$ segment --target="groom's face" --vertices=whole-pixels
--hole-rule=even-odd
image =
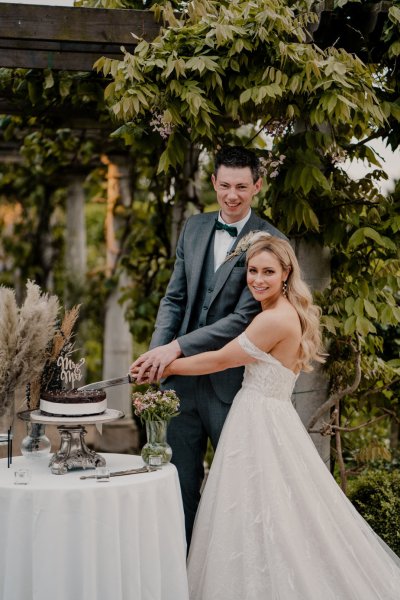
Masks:
[[[216,175],[212,175],[212,182],[217,195],[217,200],[221,210],[222,219],[227,223],[234,223],[244,218],[250,209],[253,197],[260,191],[262,184],[261,178],[254,183],[250,167],[238,168],[228,167],[221,165],[218,170]]]

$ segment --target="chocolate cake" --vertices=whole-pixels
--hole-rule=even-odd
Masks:
[[[73,417],[78,417],[98,415],[104,413],[107,407],[107,401],[105,392],[100,390],[86,390],[80,391],[74,389],[70,390],[50,391],[41,392],[40,407],[41,413],[48,416]]]

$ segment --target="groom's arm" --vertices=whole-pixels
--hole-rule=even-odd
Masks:
[[[178,338],[178,342],[183,356],[189,356],[206,351],[215,350],[219,349],[243,332],[255,316],[260,312],[261,308],[260,303],[255,300],[248,289],[246,284],[233,311],[211,324],[202,327]],[[225,286],[225,293],[229,293],[229,277]]]
[[[254,300],[246,286],[243,290],[234,311],[212,324],[200,328],[182,336],[164,345],[152,349],[142,355],[132,364],[131,369],[140,384],[143,375],[146,382],[159,380],[166,366],[182,355],[189,356],[206,351],[219,349],[243,332],[254,316],[260,312],[260,304]]]
[[[164,296],[161,300],[157,315],[154,331],[149,346],[149,350],[136,359],[131,366],[131,370],[139,368],[139,372],[134,375],[140,384],[142,374],[151,369],[151,379],[157,379],[157,373],[161,374],[165,367],[182,354],[178,341],[175,339],[180,328],[184,317],[187,300],[187,281],[184,257],[184,238],[187,222],[186,222],[180,235],[177,246],[174,268]]]
[[[175,339],[180,328],[185,314],[185,309],[187,301],[187,279],[185,269],[184,250],[184,246],[183,242],[186,228],[186,223],[179,237],[176,252],[176,257],[173,271],[164,296],[160,303],[155,324],[154,330],[149,347],[151,349],[167,344]]]

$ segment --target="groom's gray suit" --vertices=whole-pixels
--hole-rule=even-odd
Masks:
[[[251,320],[260,310],[260,304],[253,299],[246,285],[245,252],[225,262],[214,273],[214,227],[218,212],[198,214],[188,219],[178,241],[175,266],[165,296],[160,304],[150,348],[166,344],[177,338],[183,355],[188,356],[220,348],[243,332]],[[194,377],[172,376],[163,381],[163,387],[175,389],[181,401],[181,414],[172,419],[168,431],[168,439],[173,451],[173,461],[178,469],[185,511],[186,529],[189,542],[200,495],[200,488],[203,475],[203,458],[209,436],[215,449],[225,419],[233,399],[242,384],[243,368],[234,368],[214,374]],[[285,238],[275,227],[258,217],[253,212],[237,238],[231,251],[235,248],[242,238],[251,231],[262,230],[274,235]]]

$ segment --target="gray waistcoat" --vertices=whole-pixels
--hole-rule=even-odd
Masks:
[[[210,242],[207,249],[197,292],[196,297],[196,301],[193,308],[189,323],[188,332],[198,329],[206,324],[206,312],[208,308],[208,301],[213,291],[217,275],[214,271],[214,235],[210,237]]]

